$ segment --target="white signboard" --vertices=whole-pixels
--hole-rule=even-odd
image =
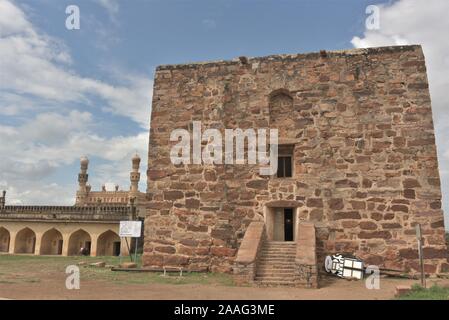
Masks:
[[[120,225],[119,234],[120,237],[140,237],[141,233],[142,221],[120,221]]]

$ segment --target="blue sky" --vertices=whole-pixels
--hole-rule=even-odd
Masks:
[[[36,0],[38,1],[15,1],[20,5],[28,7],[32,13],[29,18],[35,25],[48,34],[62,39],[69,48],[77,71],[82,75],[90,75],[100,79],[110,79],[103,69],[111,65],[118,66],[134,72],[141,72],[150,76],[156,65],[220,59],[230,59],[240,55],[258,56],[279,53],[315,51],[321,49],[342,49],[352,47],[351,40],[354,35],[362,35],[366,16],[365,9],[372,1],[350,0],[344,1],[332,0],[320,1],[294,0],[266,1],[256,0],[238,1],[222,0],[206,1],[200,0],[180,1],[160,0],[104,1],[104,3],[117,3],[119,9],[115,13],[101,5],[102,1],[89,0],[75,1]],[[64,26],[66,5],[77,4],[81,12],[81,30],[69,31]]]
[[[131,155],[137,151],[142,157],[141,173],[145,173],[153,72],[157,65],[210,60],[230,59],[243,55],[250,56],[331,50],[383,45],[422,43],[425,51],[429,73],[444,195],[449,191],[449,143],[446,138],[449,133],[446,90],[448,83],[446,74],[449,70],[449,46],[445,38],[449,29],[444,13],[449,11],[448,2],[443,0],[364,1],[360,0],[293,0],[238,0],[187,0],[183,1],[157,0],[69,0],[0,0],[0,155],[0,188],[8,189],[8,203],[72,204],[76,189],[79,157],[85,153],[91,159],[89,183],[98,190],[102,183],[117,184],[127,190]],[[375,31],[365,30],[366,6],[379,4],[381,28]],[[67,5],[76,5],[80,8],[81,30],[66,30]],[[145,180],[139,185],[145,190]]]

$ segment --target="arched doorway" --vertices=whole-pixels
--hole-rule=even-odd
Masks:
[[[10,233],[9,232],[6,228],[2,227],[0,227],[0,252],[9,252],[10,237]]]
[[[41,243],[40,254],[43,255],[62,255],[63,239],[62,234],[57,230],[53,228],[45,232],[42,237]]]
[[[81,229],[71,234],[69,240],[68,251],[68,255],[80,255],[81,253],[81,248],[85,248],[86,252],[86,255],[90,255],[91,245],[91,238],[89,234],[85,231]]]
[[[100,256],[118,256],[120,253],[120,237],[114,232],[110,230],[108,230],[100,235],[98,238],[97,243],[97,255]]]
[[[25,228],[20,231],[16,234],[14,253],[19,253],[34,254],[35,250],[36,239],[36,235],[34,231],[29,228]]]

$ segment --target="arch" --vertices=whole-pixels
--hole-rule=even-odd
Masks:
[[[273,128],[277,128],[279,131],[279,136],[283,138],[292,137],[296,137],[295,122],[295,118],[293,104],[293,98],[289,91],[285,89],[278,89],[269,94],[269,105],[270,127]]]
[[[0,252],[9,252],[10,238],[10,233],[6,228],[2,227],[0,227]]]
[[[90,256],[91,242],[91,237],[88,232],[82,229],[79,229],[71,234],[69,238],[68,247],[68,255],[71,256],[75,255],[79,255],[81,254],[80,250],[82,249],[80,248],[86,248],[86,254]]]
[[[97,243],[97,255],[100,256],[118,256],[120,253],[120,237],[114,232],[110,230],[108,230],[100,235],[98,238]]]
[[[44,233],[41,240],[40,254],[43,255],[60,255],[62,254],[63,242],[63,237],[60,231],[59,231],[54,228],[52,228]]]
[[[274,90],[269,94],[269,96],[270,100],[277,96],[281,95],[285,95],[289,97],[291,99],[293,99],[292,95],[289,90],[282,88]]]
[[[18,232],[16,236],[14,249],[14,253],[19,253],[34,254],[35,250],[36,240],[36,235],[34,231],[27,227]]]

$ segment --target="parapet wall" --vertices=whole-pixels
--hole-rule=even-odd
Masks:
[[[62,206],[6,206],[0,210],[0,220],[6,220],[10,221],[15,220],[29,221],[44,220],[84,221],[100,221],[110,222],[115,221],[128,220],[131,215],[131,208],[127,206],[112,206],[94,206],[90,207]]]

